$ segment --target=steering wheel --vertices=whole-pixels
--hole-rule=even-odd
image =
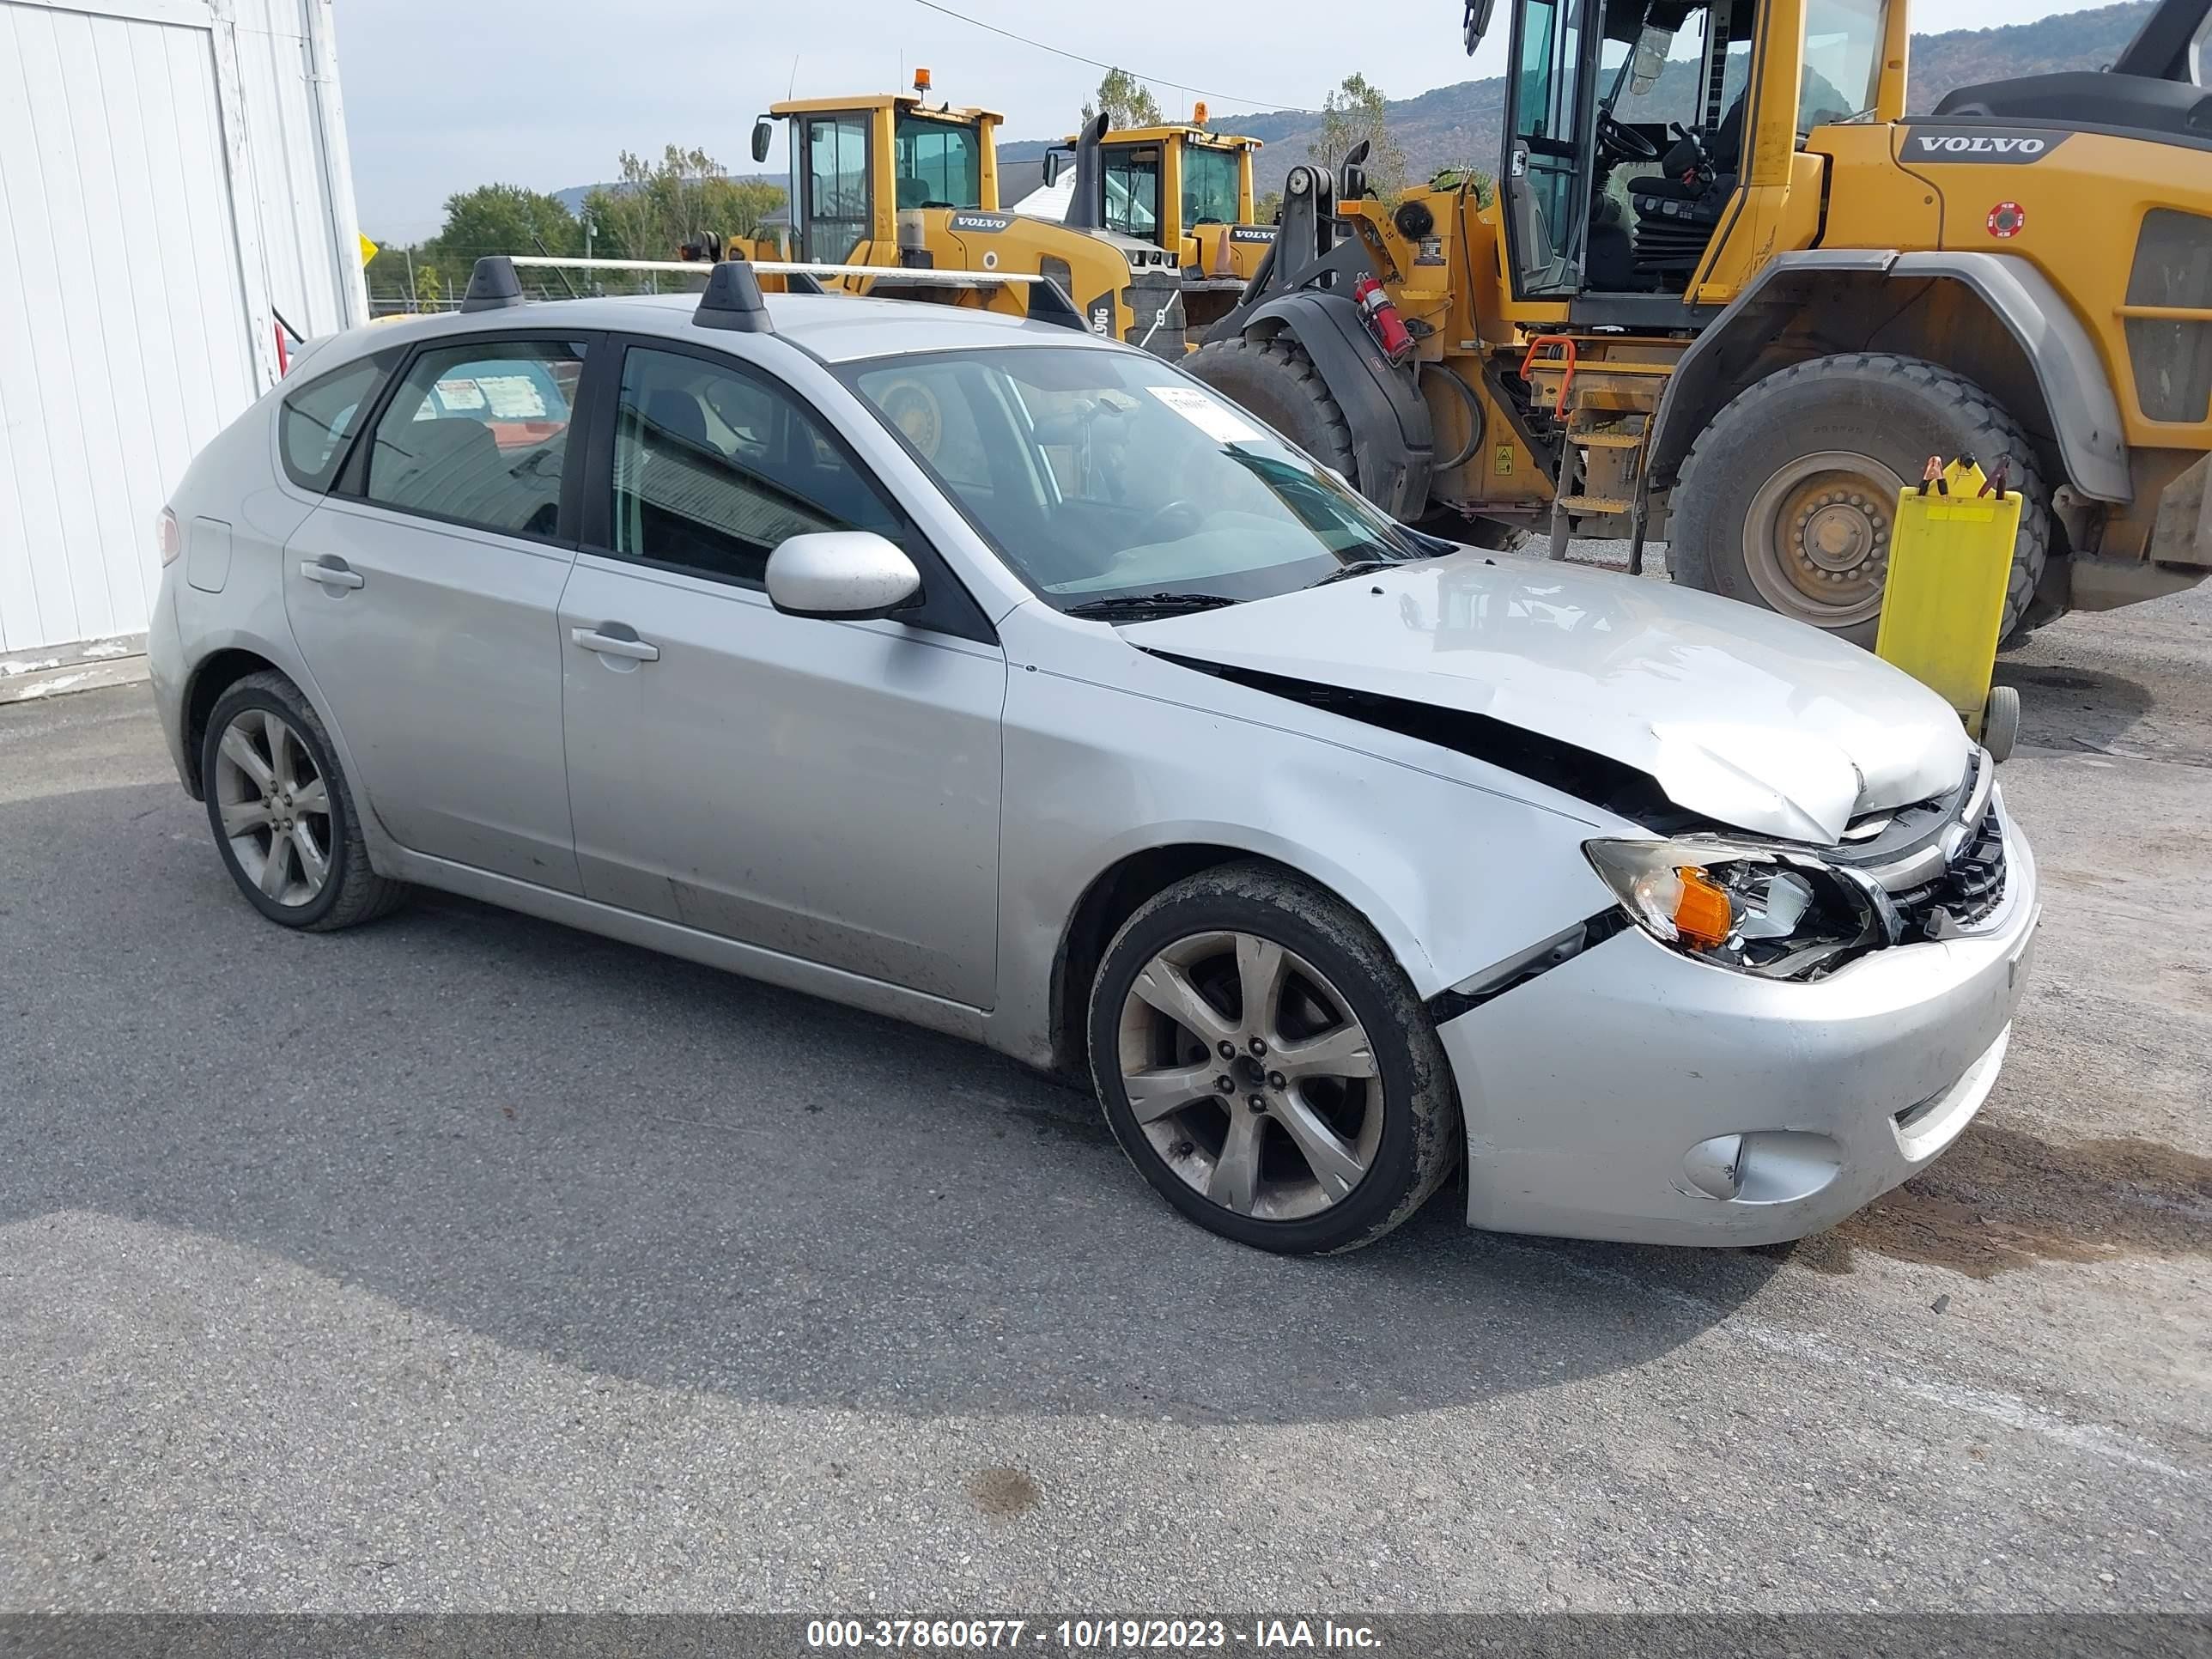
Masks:
[[[1661,151],[1652,141],[1630,126],[1618,121],[1608,110],[1601,109],[1598,115],[1597,138],[1600,145],[1619,161],[1647,162],[1657,160]]]
[[[1133,545],[1143,545],[1157,542],[1181,539],[1194,533],[1203,522],[1204,512],[1194,501],[1177,497],[1164,503],[1147,514],[1137,530]],[[1173,521],[1178,518],[1185,521],[1178,527],[1173,527]]]

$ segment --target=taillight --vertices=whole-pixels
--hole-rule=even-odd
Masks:
[[[174,562],[182,551],[182,538],[178,520],[173,510],[165,507],[159,514],[156,523],[157,544],[161,565],[165,567]]]

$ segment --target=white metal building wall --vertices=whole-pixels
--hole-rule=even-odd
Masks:
[[[327,0],[0,0],[0,652],[143,632],[159,574],[151,521],[196,450],[276,379],[275,314],[311,335],[366,318]]]

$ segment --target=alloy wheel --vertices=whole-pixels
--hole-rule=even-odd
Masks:
[[[279,714],[264,708],[241,709],[224,730],[218,743],[213,786],[223,836],[245,878],[272,902],[292,909],[310,904],[320,894],[330,878],[333,840],[328,787],[300,734]]]
[[[1162,949],[1138,973],[1125,1000],[1118,1027],[1118,1074],[1134,1121],[1168,1169],[1202,1197],[1236,1214],[1266,1220],[1291,1220],[1316,1214],[1347,1198],[1374,1164],[1384,1126],[1382,1085],[1372,1044],[1345,996],[1312,964],[1278,943],[1249,933],[1221,931],[1192,934]]]

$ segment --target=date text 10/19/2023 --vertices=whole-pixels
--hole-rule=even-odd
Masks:
[[[1371,1626],[1327,1620],[1264,1618],[1243,1622],[1205,1618],[1154,1619],[1124,1617],[1045,1620],[1010,1618],[886,1618],[812,1620],[805,1626],[806,1645],[818,1650],[902,1650],[958,1652],[996,1649],[1027,1649],[1075,1652],[1245,1649],[1257,1651],[1330,1649],[1373,1651],[1382,1644]]]

